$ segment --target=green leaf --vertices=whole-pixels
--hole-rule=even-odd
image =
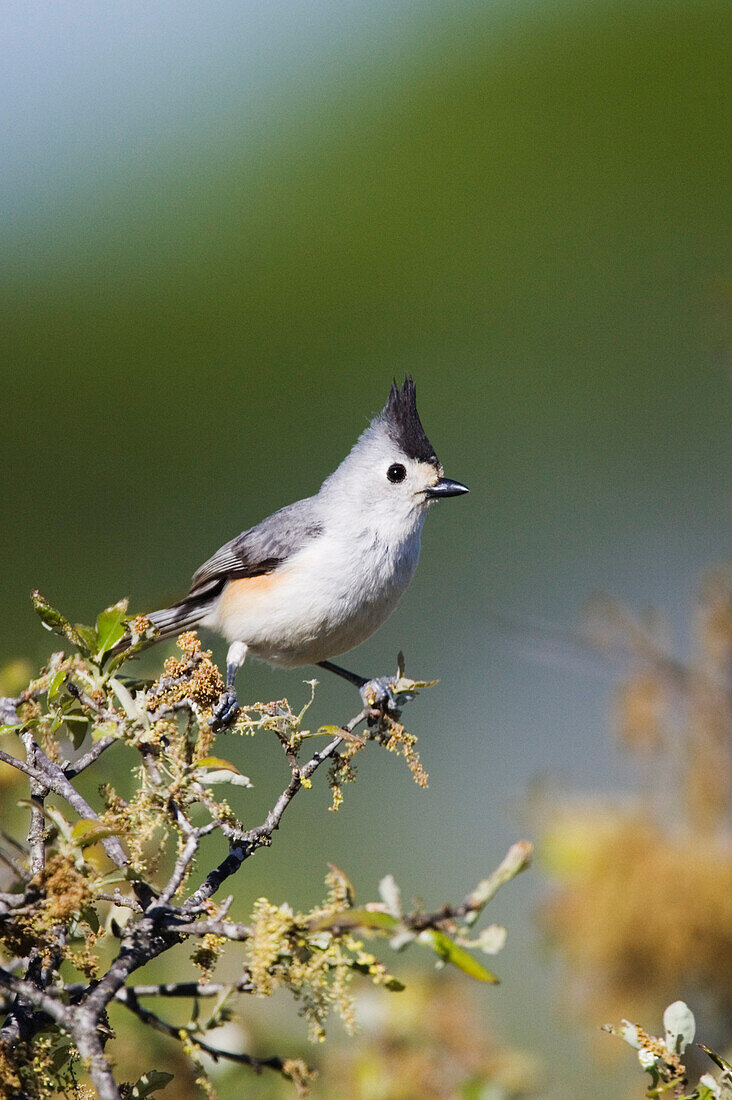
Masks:
[[[244,776],[231,762],[211,756],[205,758],[194,767],[191,773],[193,778],[204,784],[213,785],[223,783],[250,788],[254,786],[248,776]]]
[[[71,835],[74,840],[82,838],[87,834],[100,826],[98,819],[81,819],[73,827],[71,831]]]
[[[409,694],[436,686],[439,680],[426,681],[422,680],[416,680],[406,677],[401,677],[392,683],[392,689],[395,694]]]
[[[97,880],[96,885],[103,888],[108,886],[122,883],[128,881],[128,875],[126,871],[122,869],[116,869],[109,872]]]
[[[143,1100],[154,1092],[166,1087],[169,1082],[174,1078],[173,1074],[157,1070],[151,1070],[138,1079],[138,1081],[133,1085],[131,1093],[132,1100]]]
[[[71,1057],[71,1044],[64,1036],[52,1051],[51,1057],[50,1068],[57,1073],[64,1067]]]
[[[227,770],[239,774],[239,769],[231,763],[223,759],[214,756],[210,756],[203,759],[196,764],[195,769],[208,767]]]
[[[352,959],[347,965],[352,970],[367,976],[372,975],[371,965],[367,962],[361,962]],[[398,992],[402,991],[407,987],[396,978],[391,975],[387,980],[383,982],[383,987],[392,992]]]
[[[68,673],[67,669],[61,668],[54,675],[49,683],[47,691],[47,695],[49,702],[54,699],[65,680]]]
[[[108,673],[113,674],[128,660],[147,647],[150,641],[160,635],[158,630],[151,622],[147,629],[141,634],[135,632],[134,619],[127,622],[127,626],[130,631],[131,642],[120,652],[109,659],[107,666]]]
[[[347,964],[350,969],[366,976],[371,974],[370,964],[352,959]]]
[[[205,1025],[205,1031],[213,1030],[219,1027],[233,1019],[234,1015],[231,1003],[234,997],[234,989],[230,987],[224,989],[218,994],[209,1018]]]
[[[0,735],[11,732],[14,732],[24,728],[31,723],[19,723],[17,724],[4,724],[0,725]],[[36,722],[32,723],[36,725]]]
[[[358,928],[371,929],[379,931],[392,931],[399,925],[399,921],[389,914],[381,911],[374,911],[361,908],[344,910],[332,915],[316,919],[309,926],[311,930],[326,930],[330,928]]]
[[[31,597],[34,609],[47,629],[66,638],[86,655],[90,656],[91,648],[88,644],[88,638],[83,635],[92,628],[78,627],[71,623],[45,600],[38,590],[32,590]]]
[[[72,744],[75,750],[79,749],[83,743],[87,735],[89,727],[89,720],[87,716],[83,714],[67,714],[64,717]]]
[[[329,875],[348,907],[352,908],[355,901],[355,891],[353,885],[345,872],[334,864],[329,862]]]
[[[444,933],[435,929],[428,929],[420,934],[419,939],[428,943],[439,957],[457,967],[465,973],[477,980],[492,983],[498,983],[499,979],[468,952],[456,944]]]
[[[121,830],[111,828],[96,820],[85,819],[76,823],[71,831],[71,839],[75,842],[77,847],[82,849],[90,845],[94,844],[111,836],[120,835]]]
[[[99,613],[96,626],[97,644],[96,660],[101,661],[105,654],[115,646],[123,637],[125,633],[125,619],[128,603],[128,599],[123,599]]]
[[[335,737],[339,737],[347,741],[361,745],[365,743],[363,739],[354,733],[352,733],[342,727],[335,725],[323,725],[317,731],[317,735],[322,736]]]
[[[108,736],[114,736],[118,734],[118,728],[114,721],[110,720],[92,728],[92,741],[96,742]]]
[[[73,626],[82,641],[88,655],[91,656],[97,645],[97,637],[95,628],[78,623]]]
[[[81,908],[81,917],[91,928],[94,933],[98,932],[100,926],[99,923],[99,919],[96,911],[92,905],[87,905]]]

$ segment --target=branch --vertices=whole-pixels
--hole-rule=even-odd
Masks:
[[[104,1045],[98,1033],[98,1020],[84,1012],[77,1012],[74,1017],[74,1024],[71,1034],[81,1058],[86,1060],[89,1068],[89,1073],[100,1100],[121,1100],[121,1095],[116,1085],[109,1060],[105,1054]]]
[[[245,970],[243,978],[228,982],[223,981],[205,982],[190,981],[132,986],[120,989],[113,999],[125,1004],[129,993],[138,997],[177,997],[204,998],[217,996],[228,991],[250,993],[254,990],[249,973]],[[63,992],[72,1000],[83,995],[89,987],[84,983],[73,983],[66,986]],[[52,994],[57,995],[55,989]]]
[[[119,907],[124,907],[129,908],[139,913],[144,912],[143,906],[135,899],[127,895],[123,895],[118,888],[114,893],[97,893],[96,897],[98,900],[110,902]]]
[[[36,767],[24,761],[19,758],[0,750],[0,761],[23,772],[38,784],[42,785],[46,777],[42,771]]]
[[[32,1004],[69,1031],[71,1026],[72,1013],[69,1007],[60,1003],[47,993],[41,990],[31,981],[16,977],[4,968],[0,966],[0,985]]]
[[[244,1053],[225,1051],[211,1046],[201,1039],[189,1028],[177,1028],[164,1021],[154,1013],[140,1005],[133,990],[128,988],[120,991],[116,1000],[130,1010],[143,1022],[163,1034],[179,1040],[190,1039],[195,1046],[215,1060],[222,1058],[250,1067],[259,1073],[264,1069],[270,1069],[280,1073],[289,1079],[288,1060],[275,1056],[263,1060]]]
[[[119,742],[120,738],[110,735],[98,740],[91,749],[75,761],[68,761],[62,765],[62,770],[68,778],[74,778],[77,776],[92,764],[112,745]]]
[[[96,1026],[105,1008],[123,986],[130,975],[136,970],[147,964],[178,941],[176,933],[160,928],[155,920],[150,916],[146,915],[126,934],[120,951],[101,980],[89,991],[83,1001],[89,1015]]]
[[[175,923],[176,917],[172,916],[169,922],[176,931],[187,936],[195,935],[200,936],[211,935],[224,937],[233,941],[244,942],[250,938],[252,934],[251,927],[242,923],[221,920],[199,921],[188,923]]]
[[[44,869],[46,861],[45,838],[45,824],[43,803],[48,792],[48,786],[44,780],[31,777],[30,790],[32,805],[28,836],[31,876],[40,876]],[[30,1015],[27,1008],[28,1003],[38,1006],[38,1002],[29,997],[23,999],[17,986],[15,1001],[7,1015],[0,1033],[1,1041],[12,1043],[21,1037],[21,1033],[27,1028]],[[47,980],[39,967],[39,958],[36,950],[32,950],[27,958],[25,979],[16,979],[6,971],[0,980],[5,980],[6,987],[12,989],[11,981],[20,981],[25,988],[42,997]],[[30,730],[24,729],[18,734],[26,750],[26,757],[29,772],[37,770],[38,758],[41,751],[37,745]],[[9,915],[6,907],[5,916]]]
[[[126,994],[132,994],[136,997],[151,996],[180,997],[211,997],[230,990],[238,992],[252,992],[254,988],[250,977],[247,973],[244,977],[232,982],[197,982],[193,981],[152,985],[138,985],[119,991],[116,999],[124,1001]]]
[[[441,909],[431,913],[414,913],[403,917],[403,923],[412,931],[417,932],[431,928],[439,928],[441,924],[465,917],[469,925],[473,925],[487,903],[496,893],[500,887],[512,879],[529,865],[533,852],[533,845],[527,841],[520,841],[513,844],[497,869],[464,898],[463,902],[456,906],[445,905]]]
[[[169,805],[174,818],[186,839],[186,843],[177,858],[169,880],[156,903],[155,908],[166,906],[181,885],[188,869],[199,848],[200,840],[203,831],[192,827],[177,804],[171,801]]]
[[[0,862],[4,863],[16,876],[20,882],[28,882],[32,876],[30,872],[20,864],[7,852],[0,848]]]
[[[188,911],[198,907],[216,893],[225,880],[238,871],[244,861],[269,840],[273,832],[278,829],[285,811],[303,784],[303,780],[309,780],[322,763],[334,754],[343,741],[355,728],[369,717],[369,710],[365,707],[343,727],[345,734],[336,737],[323,749],[318,752],[303,766],[291,765],[291,779],[262,825],[243,834],[240,841],[233,845],[227,858],[210,872],[204,881],[183,905],[183,910]]]
[[[30,794],[34,804],[31,810],[31,818],[28,835],[28,842],[30,853],[30,868],[32,875],[39,875],[45,865],[45,846],[44,835],[45,823],[43,811],[43,803],[48,791],[48,786],[44,779],[36,780],[32,779],[30,785]],[[32,767],[37,767],[40,751],[30,731],[25,730],[20,732],[20,738],[26,749],[26,756],[28,764]]]
[[[29,730],[20,735],[26,744],[33,746],[28,758],[33,758],[33,766],[0,750],[0,760],[28,774],[35,783],[65,799],[81,818],[88,820],[98,820],[99,815],[73,787],[61,767],[50,760],[34,740]],[[115,837],[107,837],[102,842],[108,855],[119,868],[127,866],[128,860],[120,841]],[[40,861],[40,865],[33,870],[34,874],[41,870],[45,861],[41,861],[38,837],[38,824],[34,829],[35,856],[32,851],[32,868]],[[32,811],[40,815],[41,823],[44,817],[40,810]],[[31,784],[31,794],[38,799],[34,792]]]
[[[278,827],[285,810],[305,780],[310,778],[321,764],[335,752],[344,738],[339,735],[317,753],[302,767],[293,772],[290,782],[261,826],[244,834],[244,845],[233,849],[229,856],[207,876],[203,883],[187,900],[178,912],[166,913],[164,906],[157,901],[150,909],[147,915],[130,930],[118,955],[105,975],[85,998],[84,1003],[92,1018],[98,1020],[103,1010],[122,988],[131,974],[166,950],[185,932],[185,926],[179,928],[171,926],[177,915],[195,911],[218,890],[222,883],[240,867],[247,857],[264,844]],[[346,735],[369,716],[365,708],[343,728]]]

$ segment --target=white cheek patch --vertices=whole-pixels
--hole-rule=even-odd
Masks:
[[[435,467],[435,464],[424,462],[415,463],[416,477],[420,484],[425,488],[433,487],[443,475],[442,465]]]

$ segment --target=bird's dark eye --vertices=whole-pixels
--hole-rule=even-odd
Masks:
[[[406,478],[406,470],[405,466],[399,463],[395,463],[390,466],[387,471],[387,478],[392,483],[400,483]]]

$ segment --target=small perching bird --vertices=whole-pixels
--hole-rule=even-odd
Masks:
[[[465,485],[444,477],[442,467],[418,417],[414,380],[408,375],[401,388],[394,382],[385,405],[316,495],[286,506],[225,544],[195,573],[188,596],[173,606],[148,615],[162,640],[194,627],[205,627],[221,633],[229,643],[227,658],[227,688],[215,709],[212,724],[219,729],[231,722],[238,708],[234,677],[248,655],[285,667],[317,664],[357,684],[364,700],[376,698],[381,706],[393,703],[386,679],[367,680],[329,661],[365,640],[388,618],[413,577],[419,556],[421,532],[428,510],[435,501],[469,492]]]

